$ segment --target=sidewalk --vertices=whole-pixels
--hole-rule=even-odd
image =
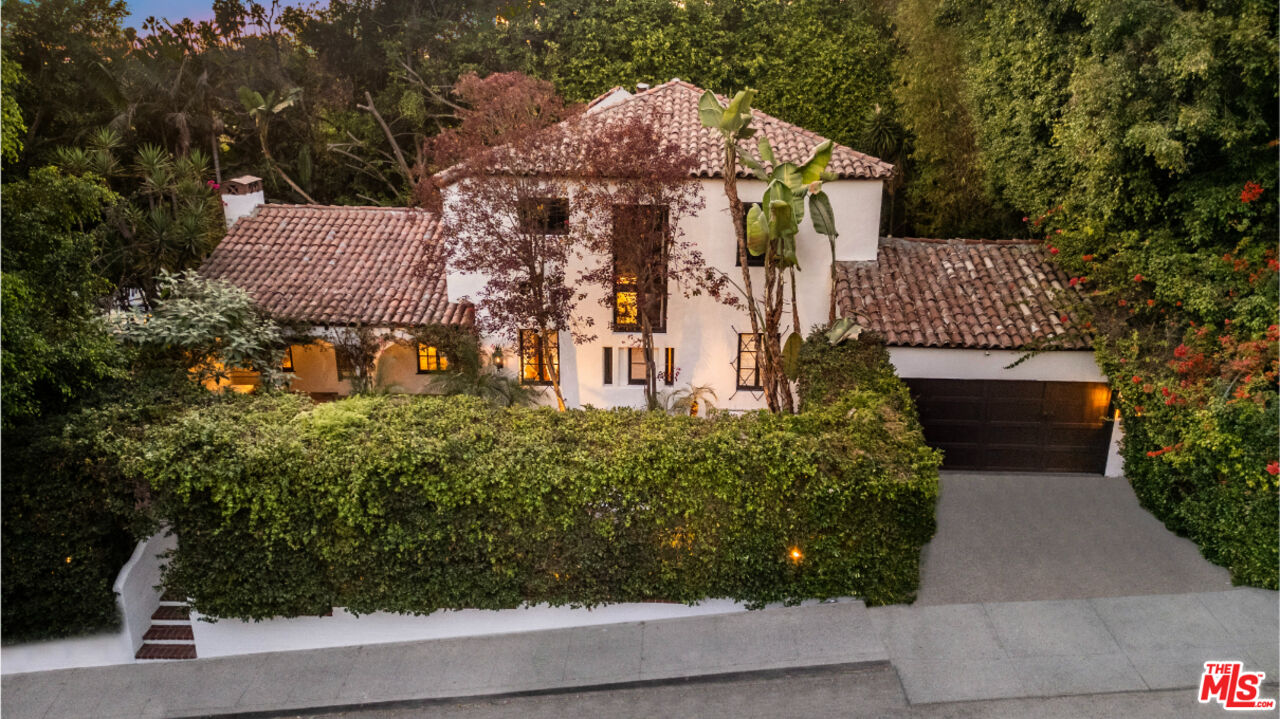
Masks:
[[[1278,600],[1275,591],[1240,589],[1223,592],[1078,600],[866,609],[859,601],[775,609],[746,613],[468,638],[10,675],[1,684],[5,719],[101,717],[175,717],[364,706],[384,703],[582,689],[786,669],[851,666],[895,666],[911,703],[1028,696],[1053,696],[1196,686],[1204,660],[1240,659],[1252,670],[1266,671],[1268,685],[1277,677]]]

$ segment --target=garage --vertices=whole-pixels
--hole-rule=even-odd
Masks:
[[[1112,428],[1109,387],[1104,383],[1037,381],[930,379],[906,379],[919,411],[927,443],[945,452],[944,468],[960,470],[1070,472],[1102,473],[1105,469]]]

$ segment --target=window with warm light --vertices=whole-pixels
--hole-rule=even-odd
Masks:
[[[654,205],[619,205],[614,207],[614,305],[613,330],[625,332],[639,331],[641,327],[641,311],[646,312],[651,329],[656,332],[666,332],[666,280],[667,244],[669,240],[668,211],[666,207]],[[642,298],[645,308],[640,307]]]
[[[552,379],[559,376],[558,347],[558,333],[553,330],[547,332],[543,338],[535,329],[522,329],[519,334],[520,342],[520,378],[522,384],[535,385],[548,385],[552,383]],[[545,359],[543,349],[544,344],[546,349]]]
[[[559,235],[568,234],[569,200],[566,198],[542,197],[518,200],[517,209],[521,232],[528,234],[540,234]]]
[[[438,373],[448,370],[448,359],[437,347],[420,343],[417,347],[418,374]]]
[[[664,353],[664,368],[662,376],[665,385],[671,386],[674,385],[677,371],[675,365],[675,348],[667,347]]]
[[[759,344],[760,334],[740,333],[738,337],[737,368],[737,389],[754,390],[763,390],[760,374],[759,363],[760,359]]]
[[[295,372],[294,364],[292,354],[292,345],[286,349],[280,368],[282,372],[291,373]]]

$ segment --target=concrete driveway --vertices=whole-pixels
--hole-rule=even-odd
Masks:
[[[1205,561],[1193,543],[1168,531],[1157,519],[1141,507],[1127,480],[1084,474],[1045,474],[942,472],[937,512],[938,532],[923,552],[922,583],[917,604],[926,605],[1068,599],[1218,591],[1232,588],[1227,570]]]

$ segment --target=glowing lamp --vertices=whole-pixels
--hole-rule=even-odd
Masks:
[[[496,368],[501,370],[504,366],[504,356],[500,347],[495,346],[491,359],[491,363]]]
[[[802,552],[797,547],[793,547],[789,552],[789,556],[792,561],[796,563],[800,562],[802,560],[803,556]]]

